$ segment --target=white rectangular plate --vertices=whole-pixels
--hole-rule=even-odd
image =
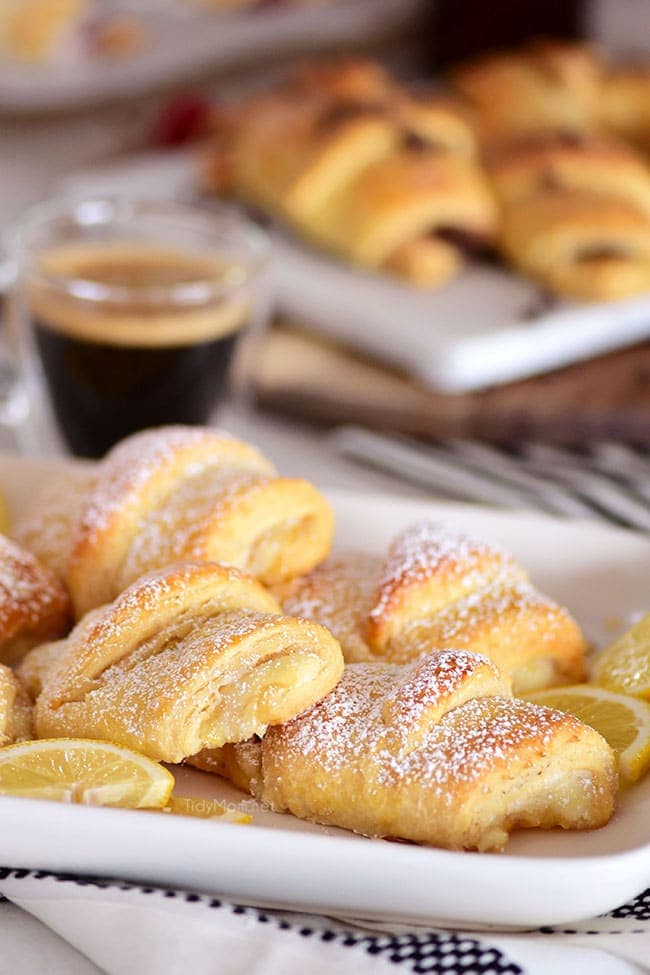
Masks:
[[[460,853],[373,840],[251,807],[251,800],[218,778],[185,768],[177,770],[178,794],[211,797],[253,812],[253,824],[245,826],[141,812],[90,808],[7,798],[0,799],[0,862],[10,866],[69,871],[193,888],[226,895],[250,903],[265,903],[337,914],[464,925],[534,926],[572,921],[602,913],[626,901],[650,883],[650,778],[621,795],[618,811],[606,828],[592,832],[522,831],[512,837],[505,854]],[[613,617],[622,625],[633,613],[648,609],[649,538],[585,522],[562,521],[527,513],[500,513],[469,506],[435,504],[368,494],[329,493],[337,514],[337,547],[360,546],[380,553],[397,531],[417,519],[430,517],[505,545],[527,566],[536,584],[571,608],[589,635],[598,644],[610,638]],[[0,488],[7,494],[13,511],[22,506],[45,471],[44,464],[0,457]]]
[[[286,317],[329,339],[346,344],[417,377],[425,386],[448,393],[462,393],[531,376],[634,343],[650,335],[650,294],[608,303],[581,304],[558,301],[549,303],[535,284],[506,268],[478,262],[470,264],[457,278],[436,292],[415,288],[386,275],[372,274],[348,266],[278,233],[274,235],[278,305]]]

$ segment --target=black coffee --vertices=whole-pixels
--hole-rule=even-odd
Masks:
[[[122,248],[60,250],[47,256],[47,266],[66,262],[66,277],[129,289],[129,297],[145,287],[148,296],[125,300],[115,292],[101,301],[60,294],[55,287],[40,283],[27,292],[35,339],[55,415],[68,446],[77,456],[100,457],[121,438],[142,428],[170,423],[204,424],[226,388],[226,382],[237,339],[248,318],[248,306],[240,299],[217,299],[189,307],[156,303],[154,289],[159,288],[161,297],[168,294],[168,286],[203,281],[209,271],[217,282],[229,270],[209,262],[134,245]]]

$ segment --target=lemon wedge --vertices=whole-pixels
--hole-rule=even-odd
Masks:
[[[549,689],[525,695],[527,700],[570,713],[592,727],[604,737],[617,754],[621,776],[629,782],[637,781],[650,767],[650,704],[636,698],[612,692],[594,684],[583,684]]]
[[[174,776],[159,764],[133,751],[107,742],[77,739],[54,739],[25,742],[0,749],[0,795],[4,795],[103,806],[114,806],[126,808],[161,808],[168,803],[174,784]]]
[[[613,691],[629,694],[650,700],[650,613],[638,622],[614,643],[596,655],[592,663],[592,676],[596,683]]]
[[[210,799],[180,796],[173,796],[163,811],[178,815],[209,819],[218,818],[222,821],[241,824],[247,824],[252,822],[252,816],[229,808],[223,804]]]

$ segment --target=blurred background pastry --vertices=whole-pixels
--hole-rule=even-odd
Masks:
[[[440,287],[460,269],[465,250],[483,250],[493,241],[496,225],[496,209],[483,174],[475,163],[476,149],[470,127],[452,101],[412,95],[372,63],[340,62],[298,72],[275,91],[230,108],[213,154],[209,155],[204,166],[206,185],[217,192],[234,194],[276,216],[307,237],[363,267],[388,270],[423,286]]]

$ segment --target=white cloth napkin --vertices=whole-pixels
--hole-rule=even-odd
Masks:
[[[447,931],[436,928],[385,925],[296,914],[240,906],[208,895],[65,875],[5,868],[0,871],[0,892],[14,905],[41,922],[25,937],[26,918],[8,904],[0,905],[0,933],[3,943],[3,957],[13,975],[36,970],[30,966],[41,950],[51,975],[92,975],[98,970],[113,975],[154,975],[197,972],[224,975],[330,975],[428,972],[434,975],[572,975],[588,971],[592,975],[634,975],[648,970],[650,962],[650,888],[630,904],[600,918],[568,927],[521,933]],[[28,956],[16,949],[16,941],[29,944]],[[65,943],[75,949],[65,961]],[[11,936],[3,911],[10,911]]]

